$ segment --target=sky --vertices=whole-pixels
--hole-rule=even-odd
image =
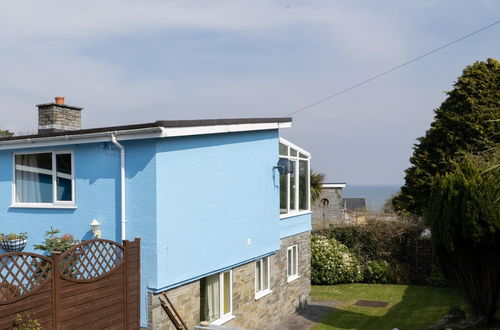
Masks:
[[[51,102],[55,96],[65,96],[67,104],[82,106],[82,126],[86,128],[182,119],[267,117],[281,117],[445,44],[500,19],[500,0],[388,1],[282,0],[140,1],[98,0],[75,1],[29,0],[3,2],[0,15],[0,128],[20,133],[35,133],[37,128],[36,104]],[[446,99],[446,94],[466,66],[489,57],[500,59],[500,23],[493,27],[392,73],[293,116],[292,128],[281,130],[280,135],[311,152],[313,170],[326,174],[326,182],[346,182],[353,185],[368,184],[397,185],[402,183],[416,139],[425,133],[433,119],[433,111]]]

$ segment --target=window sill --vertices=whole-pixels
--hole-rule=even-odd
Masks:
[[[258,300],[265,296],[266,296],[272,293],[272,290],[268,289],[262,291],[260,291],[255,294],[255,300]]]
[[[227,322],[228,322],[233,319],[237,317],[231,314],[227,314],[216,320],[210,323],[212,325],[221,325]]]
[[[13,204],[8,207],[11,208],[26,208],[45,209],[77,209],[77,205],[68,205],[48,204],[47,204],[25,203],[27,204]]]
[[[296,280],[302,276],[296,275],[294,275],[292,276],[287,277],[287,283],[290,283]]]
[[[306,211],[297,211],[281,214],[280,215],[280,219],[283,219],[297,216],[309,214],[312,214],[312,211],[308,210],[304,210]]]

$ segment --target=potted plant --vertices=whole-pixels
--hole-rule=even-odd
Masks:
[[[19,234],[13,233],[6,234],[0,233],[0,248],[7,252],[18,252],[22,251],[25,247],[27,243],[27,233],[24,232]]]

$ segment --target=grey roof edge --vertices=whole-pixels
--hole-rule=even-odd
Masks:
[[[82,107],[73,106],[65,104],[49,103],[44,103],[42,104],[37,104],[36,107],[44,107],[55,106],[59,107],[72,109],[75,110],[81,110],[84,108]]]
[[[253,124],[274,123],[285,123],[292,122],[292,118],[288,117],[272,117],[270,118],[243,118],[221,119],[184,120],[161,120],[149,123],[115,126],[84,129],[59,132],[5,137],[0,137],[0,141],[10,141],[28,139],[34,139],[50,137],[65,136],[71,136],[95,133],[99,133],[129,130],[142,129],[161,127],[167,128],[188,127],[214,126],[227,125]]]

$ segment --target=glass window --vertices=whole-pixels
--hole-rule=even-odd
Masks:
[[[231,271],[227,271],[227,272],[211,275],[200,280],[200,316],[202,321],[214,322],[232,314],[232,276]]]
[[[309,180],[310,162],[310,156],[308,156],[304,150],[300,152],[287,141],[283,139],[280,139],[280,159],[287,159],[293,163],[293,172],[282,174],[280,172],[280,215],[285,217],[289,214],[293,215],[294,212],[306,211],[310,211],[310,184]],[[290,151],[290,156],[285,157],[282,153],[283,147]],[[300,156],[300,158],[295,157]]]
[[[270,288],[270,260],[269,262],[270,257],[266,257],[256,261],[256,281],[255,290],[257,299],[268,293]]]
[[[298,245],[294,245],[287,248],[287,280],[288,282],[292,281],[297,278],[298,278]]]
[[[288,147],[285,145],[281,143],[279,143],[279,155],[282,156],[288,156]]]
[[[14,155],[15,171],[14,185],[15,193],[15,203],[20,204],[24,203],[47,204],[53,204],[59,202],[73,202],[73,194],[74,179],[72,171],[72,154],[67,152],[60,152],[56,153],[50,152],[45,153],[19,154]]]
[[[309,208],[309,198],[308,193],[309,181],[308,183],[309,178],[308,174],[309,172],[308,165],[308,161],[304,160],[299,160],[299,210],[308,210]]]

